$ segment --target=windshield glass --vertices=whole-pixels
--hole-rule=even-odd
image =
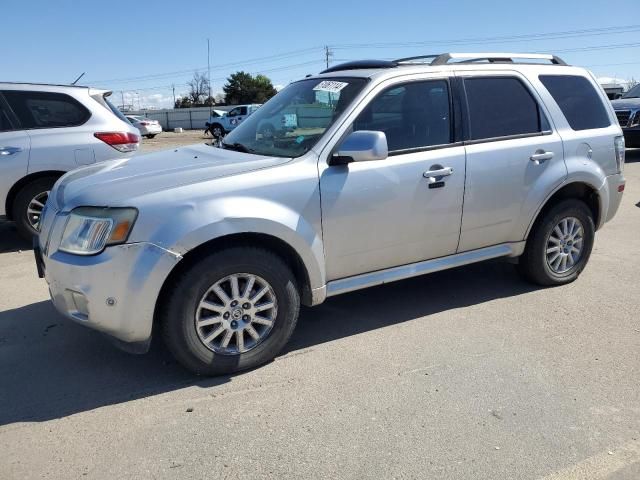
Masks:
[[[622,98],[636,98],[640,97],[640,84],[639,84],[629,90]]]
[[[358,78],[333,77],[329,78],[303,80],[289,85],[248,117],[223,140],[223,147],[267,156],[299,157],[314,147],[324,133],[350,104],[366,83],[368,79]]]

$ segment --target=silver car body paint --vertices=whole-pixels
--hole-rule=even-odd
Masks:
[[[273,236],[287,243],[298,255],[307,271],[312,304],[319,304],[328,296],[490,258],[521,255],[531,226],[547,200],[562,187],[574,182],[585,183],[597,191],[600,211],[598,228],[613,217],[622,197],[617,187],[624,184],[623,175],[617,171],[613,139],[621,134],[612,108],[607,106],[611,127],[578,132],[571,130],[555,102],[537,78],[540,73],[581,75],[598,85],[584,69],[560,66],[484,64],[480,65],[408,66],[400,68],[338,72],[342,76],[370,78],[369,82],[310,152],[296,159],[257,156],[200,145],[151,154],[73,172],[60,179],[50,197],[40,237],[47,277],[57,309],[71,318],[107,332],[125,342],[147,341],[151,333],[156,302],[162,285],[183,256],[208,241],[232,234],[258,233]],[[390,85],[415,80],[486,74],[516,76],[525,83],[547,117],[551,128],[544,134],[500,141],[473,142],[390,157],[384,160],[329,166],[328,159],[348,132],[352,122],[376,94]],[[77,206],[136,207],[140,213],[126,246],[110,247],[94,257],[73,256],[57,250],[67,214]],[[424,173],[436,167],[452,167],[451,175],[444,178],[446,188],[428,190]],[[80,292],[88,298],[89,317],[80,320],[70,309],[70,291]],[[553,152],[552,159],[536,163],[528,159],[538,151]],[[117,298],[116,306],[105,305],[106,298]]]

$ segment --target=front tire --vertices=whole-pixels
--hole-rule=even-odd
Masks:
[[[157,135],[155,134],[150,134],[145,136],[147,137],[145,138],[152,139]]]
[[[209,130],[211,134],[215,139],[219,139],[223,137],[224,135],[224,129],[221,124],[215,123],[209,127]]]
[[[27,240],[31,240],[33,236],[38,234],[39,223],[42,210],[47,199],[49,192],[59,177],[47,176],[35,180],[22,187],[17,194],[14,200],[12,208],[12,215],[15,222],[18,233]]]
[[[566,284],[575,281],[587,265],[593,246],[595,235],[595,227],[592,213],[585,203],[576,199],[569,199],[560,202],[545,213],[535,224],[527,242],[524,254],[520,258],[517,270],[528,280],[541,286],[553,286]]]
[[[287,343],[296,325],[299,313],[300,299],[294,275],[284,261],[270,252],[259,248],[237,247],[223,250],[206,256],[180,274],[170,289],[165,289],[171,295],[163,305],[162,330],[165,343],[174,356],[184,367],[199,375],[215,375],[228,374],[258,366],[272,360]]]

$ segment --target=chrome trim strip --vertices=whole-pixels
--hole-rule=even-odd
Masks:
[[[364,274],[328,282],[327,287],[327,297],[333,296],[365,288],[448,269],[494,258],[506,256],[513,257],[521,255],[524,250],[525,241],[520,242],[507,243],[456,254],[448,256]]]

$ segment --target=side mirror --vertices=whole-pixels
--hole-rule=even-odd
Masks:
[[[329,161],[329,165],[342,165],[354,162],[381,160],[388,158],[388,147],[385,133],[380,131],[369,131],[363,130],[350,133],[340,146],[337,152],[333,154]]]

